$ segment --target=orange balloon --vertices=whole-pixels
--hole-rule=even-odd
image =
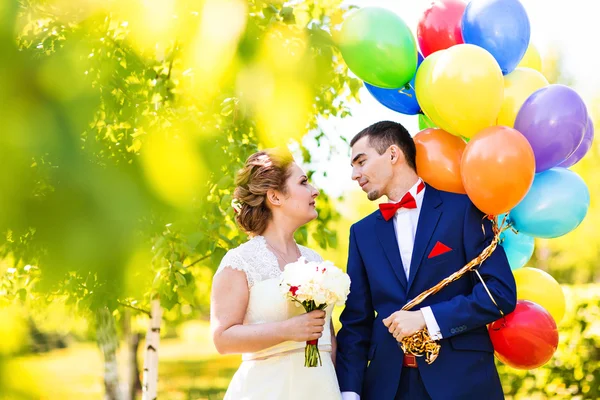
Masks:
[[[535,173],[535,160],[533,151],[527,139],[517,130],[503,126],[492,126],[482,130],[468,143],[463,154],[461,165],[462,182],[471,201],[483,212],[489,215],[496,215],[507,212],[519,203],[525,196],[532,185]]]
[[[415,135],[414,139],[416,147],[416,165],[419,176],[427,183],[439,190],[457,193],[466,194],[462,181],[460,171],[461,157],[467,144],[459,137],[452,135],[441,129],[428,128]]]

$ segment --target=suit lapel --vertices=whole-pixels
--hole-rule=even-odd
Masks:
[[[388,260],[394,272],[405,290],[407,287],[407,281],[402,262],[392,219],[389,222],[384,220],[381,214],[378,214],[376,222],[376,230],[378,238],[382,246]]]
[[[407,293],[410,288],[414,280],[422,261],[425,252],[430,242],[442,212],[438,208],[442,203],[438,190],[427,184],[419,217],[415,238],[409,274],[408,288]]]

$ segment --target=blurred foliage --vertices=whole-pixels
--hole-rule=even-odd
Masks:
[[[300,163],[310,164],[310,153],[298,142],[306,133],[316,130],[318,118],[349,115],[345,101],[356,96],[361,82],[349,77],[331,36],[342,20],[341,0],[297,1],[290,7],[279,1],[246,0],[91,0],[82,2],[66,0],[11,0],[0,3],[0,119],[3,129],[0,138],[0,214],[0,300],[33,309],[64,302],[92,322],[98,309],[112,311],[103,321],[109,324],[122,316],[123,306],[147,314],[150,297],[160,296],[166,323],[206,315],[211,277],[224,253],[247,239],[235,225],[230,204],[234,174],[250,154],[263,147],[292,146]],[[336,232],[329,226],[339,217],[326,195],[319,203],[320,219],[298,233],[298,242],[326,248],[337,245]],[[27,331],[27,322],[7,314],[5,329]],[[20,352],[25,343],[6,341],[10,355]]]
[[[0,9],[0,78],[3,130],[0,140],[0,159],[5,173],[0,178],[0,255],[4,260],[0,290],[9,299],[27,302],[43,295],[49,302],[62,296],[85,313],[106,306],[115,311],[121,304],[144,311],[151,296],[159,295],[168,320],[206,312],[210,276],[227,250],[247,239],[234,223],[230,205],[234,174],[248,155],[265,146],[291,145],[317,126],[317,117],[349,115],[344,101],[356,95],[361,83],[349,77],[330,33],[341,23],[341,0],[295,2],[293,8],[277,2],[231,0],[175,1],[110,1],[24,0],[4,3]],[[319,221],[298,232],[298,241],[325,248],[337,246],[336,232],[329,225],[339,217],[326,195],[322,197]],[[310,163],[310,152],[295,144],[298,162]]]

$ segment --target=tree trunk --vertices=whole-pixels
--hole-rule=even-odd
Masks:
[[[105,400],[122,400],[121,392],[119,388],[118,367],[116,356],[116,351],[118,347],[118,338],[115,326],[115,321],[111,312],[106,306],[98,310],[96,314],[96,319],[97,327],[96,332],[98,345],[104,357],[104,372]]]
[[[140,339],[140,334],[131,330],[131,313],[129,309],[124,309],[123,328],[123,334],[125,338],[127,348],[126,353],[126,375],[125,373],[126,380],[124,390],[124,398],[128,400],[135,400],[137,392],[142,389],[140,378],[140,373],[137,355]]]
[[[159,298],[152,301],[151,308],[151,317],[146,336],[146,341],[143,377],[143,400],[153,400],[157,399],[158,369],[158,350],[160,339],[160,329],[162,314]]]

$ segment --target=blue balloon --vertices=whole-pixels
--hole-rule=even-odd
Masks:
[[[365,86],[371,95],[380,102],[380,103],[394,111],[409,115],[414,115],[419,113],[420,107],[417,101],[415,90],[415,83],[416,71],[415,74],[410,82],[410,89],[403,88],[391,89],[377,87],[364,82]],[[419,52],[418,57],[417,70],[423,60],[423,57]]]
[[[510,267],[513,271],[522,267],[531,259],[534,249],[534,238],[521,233],[515,233],[512,229],[508,229],[500,234],[501,244],[504,249],[508,259]]]
[[[497,61],[504,75],[513,71],[522,59],[528,47],[530,39],[530,22],[523,5],[517,0],[472,0],[467,6],[462,18],[462,34],[464,42],[482,47],[491,53]]]
[[[574,172],[563,168],[556,167],[540,173],[535,176],[532,186],[523,200],[514,208],[510,212],[510,218],[516,230],[527,235],[542,238],[553,238],[561,236],[575,229],[583,220],[588,210],[590,202],[590,196],[588,188],[582,178]]]

